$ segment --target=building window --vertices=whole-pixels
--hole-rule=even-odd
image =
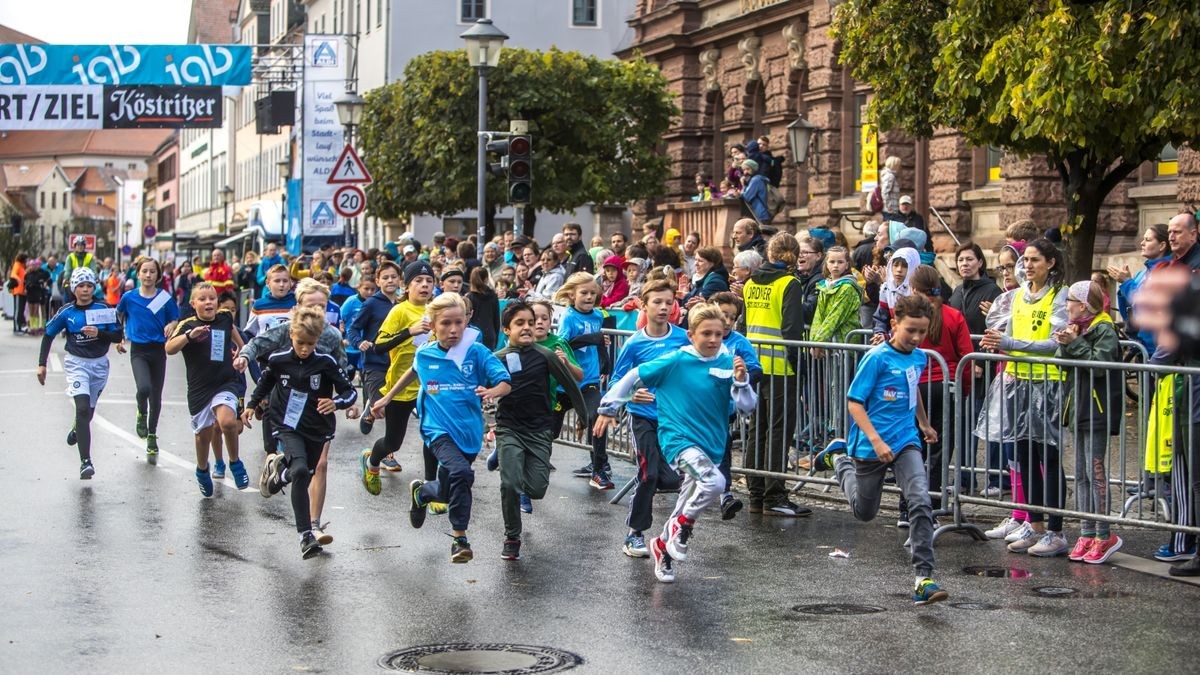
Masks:
[[[57,200],[57,192],[51,192],[51,209],[58,209]],[[44,202],[44,192],[42,196]]]
[[[383,0],[377,0],[376,5],[376,27],[382,27],[383,23],[384,5]]]
[[[46,208],[45,191],[40,194],[40,208],[44,210]]]
[[[1001,170],[1001,161],[1004,154],[1002,149],[994,146],[988,146],[986,150],[987,174],[987,182],[994,182],[1002,179]]]
[[[97,205],[103,205],[103,198],[101,197],[97,197],[95,201]]]
[[[366,0],[366,14],[364,24],[365,32],[370,33],[372,27],[371,22],[371,0]]]
[[[479,19],[487,18],[487,10],[486,6],[487,0],[460,0],[460,4],[459,19],[460,23],[471,23]]]
[[[1163,149],[1155,163],[1156,177],[1163,178],[1173,178],[1177,176],[1178,170],[1178,154],[1177,150],[1173,145],[1168,143]]]
[[[115,165],[111,162],[105,162],[104,167],[107,168],[113,168],[114,166]]]
[[[596,27],[598,24],[598,9],[597,7],[599,0],[572,0],[572,18],[571,25],[578,27]]]

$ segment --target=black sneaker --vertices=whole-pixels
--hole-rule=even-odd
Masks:
[[[521,541],[518,539],[504,539],[501,555],[501,558],[505,560],[514,561],[520,560],[520,551]]]
[[[83,480],[91,479],[94,475],[95,471],[93,464],[90,460],[85,460],[81,463],[80,472],[80,479]]]
[[[148,434],[147,420],[145,413],[138,412],[136,416],[135,429],[137,436],[142,439],[146,438]]]
[[[899,529],[905,529],[910,527],[909,515],[907,505],[908,504],[902,501],[899,506],[899,514],[896,525]]]
[[[155,434],[148,434],[146,438],[147,442],[146,455],[146,460],[150,465],[156,465],[159,452],[156,436]]]
[[[721,506],[722,520],[732,520],[736,515],[744,506],[742,501],[730,495],[726,495],[721,502]]]
[[[451,550],[451,563],[465,563],[469,561],[473,558],[473,553],[469,542],[465,536],[455,537],[452,543]]]
[[[806,517],[812,515],[812,510],[788,501],[780,504],[772,505],[764,505],[763,515],[767,516],[786,517]]]
[[[411,503],[410,510],[410,523],[413,527],[418,529],[422,527],[425,521],[426,515],[426,505],[420,502],[419,491],[426,481],[418,480],[411,481],[410,486]]]
[[[1169,568],[1169,572],[1170,576],[1185,577],[1191,577],[1200,576],[1200,555],[1185,561],[1177,563]]]
[[[573,471],[572,474],[574,477],[589,478],[593,475],[593,466],[591,462]]]
[[[75,446],[77,443],[77,436],[76,429],[72,428],[68,433],[66,437],[66,441],[69,446]]]
[[[370,434],[373,428],[374,419],[369,414],[361,416],[359,424],[360,432],[364,435]]]
[[[849,449],[845,440],[840,438],[835,438],[828,443],[825,448],[815,455],[811,464],[819,470],[833,470],[835,467],[835,462],[837,455],[846,454]]]
[[[316,537],[312,531],[307,531],[302,535],[301,546],[302,555],[303,559],[309,559],[319,554],[323,550]]]

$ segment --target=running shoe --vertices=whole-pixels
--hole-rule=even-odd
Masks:
[[[147,437],[148,433],[146,414],[139,411],[136,415],[135,428],[136,433],[139,438],[144,439]]]
[[[83,460],[80,469],[80,480],[86,480],[91,479],[94,475],[95,471],[94,467],[90,459],[88,460]]]
[[[211,474],[208,469],[202,470],[198,467],[195,471],[195,476],[201,493],[203,497],[207,498],[212,496],[214,492],[214,485]]]
[[[501,558],[505,560],[512,561],[520,560],[520,551],[521,541],[518,539],[505,539],[502,546]]]
[[[525,494],[519,494],[519,508],[523,513],[530,514],[533,512],[533,506],[531,498]]]
[[[258,483],[260,492],[264,498],[270,496],[268,486],[271,468],[273,460],[277,455],[277,453],[272,453],[265,456],[263,465],[260,474]]]
[[[1167,562],[1173,562],[1190,559],[1196,557],[1196,548],[1193,547],[1184,552],[1175,552],[1171,544],[1163,544],[1152,556],[1157,560]]]
[[[242,490],[248,487],[250,482],[249,477],[243,462],[239,460],[229,462],[229,469],[232,474],[235,485],[238,490]]]
[[[681,562],[687,560],[688,542],[692,534],[692,524],[682,515],[669,521],[667,528],[667,538],[665,542],[666,549],[671,558]]]
[[[838,455],[846,454],[848,450],[847,442],[841,438],[835,438],[828,443],[814,458],[812,463],[820,470],[833,470],[835,467],[835,461]]]
[[[765,506],[763,510],[763,515],[767,516],[784,517],[807,517],[812,515],[812,510],[788,501],[781,504],[770,506]]]
[[[930,604],[948,599],[949,595],[947,591],[943,590],[931,579],[926,578],[920,582],[914,591],[913,598],[914,605],[920,606]]]
[[[1017,528],[1004,537],[1004,541],[1011,543],[1028,537],[1030,532],[1034,532],[1028,522],[1021,522]]]
[[[156,465],[159,451],[155,434],[147,434],[147,440],[146,459],[149,464]]]
[[[909,515],[907,505],[906,503],[901,503],[899,509],[899,515],[896,524],[897,528],[906,529],[910,527]]]
[[[75,446],[77,442],[77,433],[75,428],[72,428],[68,433],[66,437],[66,441],[69,446]]]
[[[650,554],[643,535],[631,533],[627,535],[621,551],[626,555],[633,558],[648,558]]]
[[[431,515],[444,515],[448,513],[449,508],[448,503],[432,501],[427,504],[427,512]]]
[[[325,527],[327,527],[328,523],[322,524],[318,521],[313,521],[311,525],[311,530],[316,539],[317,543],[322,546],[326,546],[333,543],[334,537],[325,531]]]
[[[465,536],[454,537],[451,548],[451,563],[465,563],[473,559],[473,553],[469,542]]]
[[[222,460],[218,459],[214,463],[211,470],[212,479],[219,480],[224,479],[226,472],[226,463]]]
[[[602,491],[611,490],[615,487],[609,476],[606,472],[601,472],[599,473],[593,473],[589,482],[590,486]]]
[[[1027,553],[1029,549],[1039,543],[1045,534],[1044,532],[1038,532],[1026,523],[1023,528],[1014,534],[1022,535],[1007,545],[1007,551],[1015,553]]]
[[[1054,557],[1068,552],[1070,547],[1064,535],[1060,532],[1047,531],[1042,536],[1039,542],[1029,548],[1027,552],[1031,555],[1039,557]]]
[[[744,506],[742,501],[734,497],[731,493],[726,493],[723,497],[720,505],[722,516],[722,520],[732,520],[736,515]]]
[[[322,548],[315,535],[311,530],[302,534],[301,547],[302,555],[303,559],[309,559],[321,553]]]
[[[367,435],[371,433],[373,427],[374,419],[370,414],[365,414],[360,419],[359,425],[360,431],[363,435]]]
[[[425,521],[426,515],[425,505],[421,504],[419,492],[426,481],[419,480],[413,480],[410,484],[411,503],[410,510],[410,523],[413,527],[418,529],[422,527]]]
[[[1111,534],[1108,538],[1103,539],[1097,538],[1083,561],[1090,564],[1103,564],[1116,552],[1123,546],[1123,540],[1119,537]]]
[[[1082,562],[1090,552],[1097,540],[1095,537],[1080,536],[1068,555],[1068,559],[1075,562]]]
[[[489,472],[495,472],[499,467],[498,448],[493,448],[486,458],[486,467]]]
[[[655,563],[654,571],[657,579],[663,583],[673,583],[675,580],[675,574],[673,569],[672,560],[665,548],[661,538],[656,538],[650,543],[649,548]]]
[[[590,463],[572,471],[572,475],[576,477],[589,478],[593,475],[593,465]],[[70,445],[74,442],[68,441]]]
[[[1169,575],[1173,576],[1188,577],[1200,576],[1200,557],[1193,557],[1191,559],[1177,563],[1169,568]]]
[[[269,456],[264,469],[266,480],[260,482],[260,493],[263,497],[267,498],[282,491],[283,486],[282,475],[285,459],[284,455],[277,453]]]
[[[1024,523],[1012,517],[1008,517],[993,528],[986,531],[985,536],[989,539],[1003,539],[1013,532],[1021,528]]]
[[[999,499],[1002,495],[1002,491],[1000,487],[994,486],[983,489],[980,493],[981,496],[986,498]]]
[[[402,467],[399,462],[395,460],[394,456],[388,454],[381,462],[381,467],[391,472],[398,472],[402,471]]]
[[[752,498],[747,509],[748,513],[753,514],[762,514],[764,510],[764,504],[760,501],[755,502]]]
[[[379,495],[381,492],[381,481],[379,469],[370,467],[369,461],[372,451],[369,449],[363,449],[360,454],[360,470],[362,483],[367,492],[372,495]]]

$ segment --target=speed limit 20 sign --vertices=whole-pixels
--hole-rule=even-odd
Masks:
[[[334,207],[337,213],[342,216],[347,218],[351,218],[355,217],[363,212],[365,208],[365,195],[362,189],[354,185],[344,185],[337,190],[334,195]]]

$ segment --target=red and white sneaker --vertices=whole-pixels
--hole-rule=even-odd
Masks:
[[[1091,564],[1103,564],[1110,558],[1112,554],[1118,551],[1123,545],[1123,540],[1119,537],[1115,535],[1111,535],[1106,539],[1096,539],[1088,554],[1084,557],[1083,562]]]
[[[1082,562],[1092,549],[1097,540],[1093,537],[1084,537],[1080,536],[1077,540],[1074,546],[1068,555],[1069,560],[1077,562]]]
[[[682,515],[669,521],[666,528],[665,549],[672,559],[682,562],[686,560],[689,539],[692,533],[692,523]]]
[[[654,563],[654,570],[656,578],[663,583],[673,583],[675,580],[675,574],[672,565],[672,559],[666,550],[661,537],[653,539],[649,546]]]

